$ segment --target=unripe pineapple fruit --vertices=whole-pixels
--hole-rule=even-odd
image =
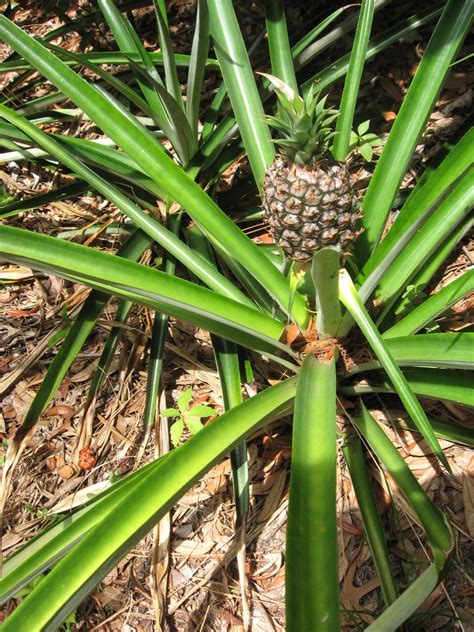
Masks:
[[[280,104],[280,117],[268,117],[269,124],[277,130],[282,138],[276,141],[284,150],[277,156],[267,171],[263,186],[263,206],[275,241],[291,260],[308,261],[318,249],[327,246],[340,245],[342,252],[347,252],[356,234],[355,225],[358,215],[355,206],[348,169],[344,163],[334,161],[329,154],[328,145],[334,134],[330,126],[338,115],[334,111],[324,108],[326,98],[319,100],[311,90],[306,99],[302,99],[290,88],[274,77],[266,75],[273,82]]]

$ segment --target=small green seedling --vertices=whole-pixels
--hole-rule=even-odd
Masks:
[[[4,437],[1,442],[0,462],[0,466],[4,466],[5,457],[8,447],[8,442]]]
[[[411,312],[421,303],[429,297],[429,293],[425,292],[426,284],[416,285],[410,284],[403,293],[399,303],[394,310],[394,314],[396,318],[403,318]],[[429,333],[442,332],[441,328],[437,320],[433,319],[424,325],[424,330]],[[447,309],[444,315],[452,315],[452,309]]]
[[[177,418],[170,428],[170,436],[173,446],[177,446],[182,436],[185,426],[193,436],[195,434],[204,427],[201,419],[214,415],[216,411],[211,407],[204,404],[199,404],[189,407],[193,396],[193,390],[190,388],[182,392],[179,396],[177,402],[178,408],[166,408],[160,414],[160,416]]]
[[[33,590],[40,582],[46,574],[42,573],[36,577],[29,583],[25,586],[20,589],[14,596],[15,599],[20,599],[25,597],[29,595]]]
[[[112,485],[122,479],[122,475],[121,474],[120,469],[117,468],[109,472],[108,477],[109,480]]]
[[[373,157],[373,148],[384,145],[384,141],[376,135],[372,133],[368,133],[370,122],[369,120],[363,122],[357,127],[357,131],[351,131],[350,140],[350,151],[359,154],[369,163]]]
[[[13,201],[14,200],[13,196],[9,193],[7,187],[1,184],[0,189],[0,205],[5,205]],[[0,212],[1,214],[1,210],[0,208]]]
[[[77,623],[76,615],[76,611],[74,611],[74,612],[70,614],[64,622],[60,629],[61,631],[68,632],[72,632],[73,628],[71,627]]]

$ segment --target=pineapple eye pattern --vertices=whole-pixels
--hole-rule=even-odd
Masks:
[[[345,163],[333,160],[328,149],[333,135],[331,126],[338,114],[324,106],[326,98],[320,99],[318,93],[312,98],[304,100],[276,78],[266,75],[274,85],[281,107],[280,118],[268,117],[268,123],[277,130],[279,137],[274,142],[281,146],[281,153],[277,155],[266,173],[263,188],[263,206],[275,243],[281,247],[290,260],[309,261],[317,250],[323,247],[340,245],[343,252],[349,251],[356,234],[355,228],[358,212],[352,190],[350,175]]]

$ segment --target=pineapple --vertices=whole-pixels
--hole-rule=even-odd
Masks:
[[[303,262],[311,259],[315,251],[326,246],[340,245],[342,252],[347,252],[356,234],[355,225],[358,215],[355,207],[349,172],[345,164],[332,159],[329,153],[329,144],[334,135],[331,126],[338,113],[325,108],[326,97],[319,100],[312,90],[304,100],[288,86],[275,77],[266,75],[274,85],[280,103],[280,117],[268,117],[269,124],[277,130],[282,138],[276,141],[283,149],[267,170],[263,186],[263,205],[274,240],[284,251],[289,259]]]

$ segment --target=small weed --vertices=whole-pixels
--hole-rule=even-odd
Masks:
[[[370,120],[366,120],[357,126],[357,131],[351,131],[350,140],[350,151],[359,154],[369,163],[373,157],[373,148],[378,147],[383,145],[385,142],[376,135],[372,133],[368,133],[370,122]]]
[[[176,421],[170,426],[170,435],[173,446],[177,446],[182,436],[185,426],[193,436],[195,434],[204,427],[201,419],[209,417],[215,414],[215,410],[211,407],[204,404],[200,404],[190,407],[190,405],[193,395],[192,389],[190,388],[181,393],[177,401],[177,408],[165,408],[159,416],[176,418]]]

